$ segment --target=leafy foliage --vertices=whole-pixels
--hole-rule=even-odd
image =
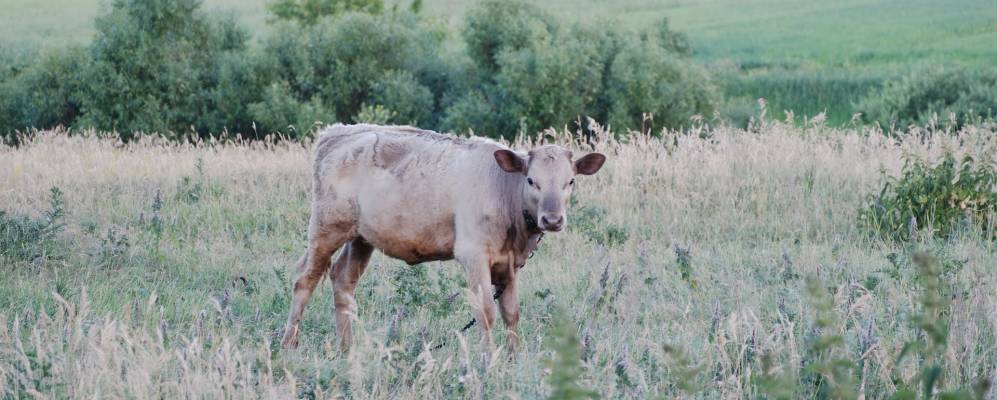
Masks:
[[[361,12],[373,14],[381,14],[384,9],[384,0],[275,0],[267,5],[268,10],[273,14],[274,18],[280,20],[294,20],[306,24],[313,24],[323,17],[335,15],[347,12]]]
[[[510,135],[535,132],[543,128],[569,126],[589,116],[627,129],[638,126],[645,113],[659,116],[660,126],[683,126],[691,115],[712,113],[717,96],[705,73],[683,57],[690,53],[685,37],[668,29],[667,21],[663,21],[651,30],[634,35],[622,35],[605,29],[559,24],[536,7],[520,1],[485,1],[469,14],[463,37],[473,64],[467,73],[470,87],[457,96],[446,112],[442,127],[459,131],[475,130],[491,135]]]
[[[11,130],[24,130],[31,127],[69,126],[80,113],[81,71],[88,65],[83,48],[72,47],[64,50],[51,52],[40,57],[36,63],[27,66],[17,73],[9,72],[12,78],[5,82],[0,76],[0,93],[4,94],[0,100],[0,134],[6,133],[5,128]]]
[[[126,142],[145,132],[181,139],[189,136],[231,133],[258,138],[274,132],[297,138],[308,136],[316,122],[368,121],[507,136],[574,124],[589,117],[630,129],[644,120],[644,114],[654,115],[660,126],[684,126],[691,115],[711,113],[716,98],[707,77],[686,58],[692,52],[684,36],[670,30],[666,20],[643,32],[622,34],[604,27],[562,24],[533,5],[513,0],[488,0],[470,9],[462,35],[466,48],[450,49],[443,46],[447,27],[416,15],[422,3],[413,1],[409,11],[385,8],[381,0],[278,0],[268,5],[274,16],[272,33],[251,47],[248,32],[229,19],[212,17],[201,11],[201,0],[113,0],[108,12],[96,19],[96,35],[90,46],[52,53],[24,66],[6,62],[0,70],[1,129],[6,134],[29,127],[68,126],[118,132]]]
[[[920,311],[911,318],[912,323],[919,333],[914,339],[906,343],[897,358],[898,365],[908,358],[912,358],[917,361],[919,366],[916,374],[909,379],[905,379],[894,370],[894,379],[898,389],[890,399],[930,399],[935,398],[948,399],[984,399],[990,384],[985,378],[975,385],[972,392],[967,390],[947,391],[940,390],[944,384],[943,368],[946,361],[946,349],[948,341],[949,329],[945,314],[950,300],[944,295],[946,288],[942,278],[943,270],[942,265],[936,257],[926,252],[918,252],[913,255],[913,261],[917,266],[922,289],[918,300],[921,307]]]
[[[65,214],[63,195],[59,188],[53,187],[50,192],[50,199],[49,210],[40,218],[33,218],[25,216],[8,215],[5,211],[0,210],[0,259],[19,261],[33,261],[40,258],[49,258],[58,253],[55,243],[57,237],[64,227],[63,219]]]
[[[623,42],[618,54],[610,65],[606,87],[609,108],[608,123],[616,129],[641,129],[652,132],[661,127],[677,127],[691,125],[689,118],[694,115],[709,116],[713,112],[716,99],[716,91],[703,71],[688,61],[669,51],[655,41],[630,39]],[[651,119],[653,127],[645,125],[645,115]]]
[[[818,333],[807,342],[807,352],[809,359],[805,365],[803,378],[811,389],[810,397],[826,399],[851,399],[856,398],[854,377],[855,363],[848,357],[843,336],[836,333],[839,328],[838,316],[834,309],[834,300],[830,293],[820,283],[816,278],[811,277],[807,279],[807,291],[812,301],[816,314],[813,328]]]
[[[544,361],[546,366],[552,372],[546,380],[553,390],[548,398],[560,400],[587,399],[595,399],[599,397],[598,393],[582,386],[580,382],[584,370],[581,360],[580,342],[575,332],[574,324],[567,318],[567,312],[555,312],[555,318],[550,333],[552,356]]]
[[[969,123],[991,120],[997,116],[997,69],[971,69],[955,67],[930,67],[915,71],[899,79],[888,82],[880,91],[873,92],[859,102],[857,109],[864,114],[863,118],[869,122],[877,122],[884,126],[899,125],[903,127],[910,124],[925,125],[935,120],[942,123],[953,123],[957,127]]]
[[[97,35],[88,50],[89,64],[83,75],[82,115],[75,125],[109,131],[118,131],[126,139],[138,132],[184,132],[192,128],[196,131],[221,131],[226,121],[206,120],[204,111],[214,108],[218,99],[210,95],[220,82],[215,76],[226,54],[245,50],[248,34],[231,20],[222,20],[209,17],[201,12],[199,0],[117,0],[112,3],[110,12],[96,20]]]
[[[312,26],[284,24],[277,27],[277,32],[264,43],[262,54],[265,72],[276,80],[286,82],[286,88],[281,88],[281,95],[288,100],[310,103],[313,107],[310,112],[321,111],[334,120],[350,120],[360,112],[363,105],[380,105],[396,113],[398,120],[389,122],[416,122],[432,124],[432,112],[437,94],[431,91],[429,81],[433,74],[431,61],[440,50],[441,36],[434,31],[420,24],[414,15],[401,13],[378,15],[348,13],[333,19],[325,19]],[[420,80],[424,76],[426,83]]]
[[[984,234],[992,238],[997,232],[988,231],[993,225],[986,222],[997,218],[997,173],[991,163],[977,162],[967,156],[960,160],[948,153],[935,166],[923,160],[907,159],[900,177],[888,179],[880,193],[872,199],[869,205],[860,211],[860,216],[864,223],[883,236],[897,240],[909,240],[919,228],[929,228],[933,234],[944,237],[953,233],[961,227],[970,226],[983,230]]]

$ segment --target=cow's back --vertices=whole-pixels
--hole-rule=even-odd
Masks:
[[[314,213],[342,218],[344,206],[357,234],[390,256],[412,263],[452,258],[460,203],[479,201],[491,197],[481,193],[483,185],[495,168],[492,154],[500,145],[483,139],[468,139],[407,127],[388,127],[369,125],[335,125],[326,129],[315,143]],[[337,210],[324,210],[334,206]]]

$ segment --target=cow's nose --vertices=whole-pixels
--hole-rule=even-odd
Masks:
[[[545,215],[541,217],[541,221],[544,229],[554,231],[558,231],[563,227],[564,217],[561,215],[551,216]]]

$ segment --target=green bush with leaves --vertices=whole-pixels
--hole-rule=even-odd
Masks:
[[[347,12],[361,12],[373,14],[381,14],[384,10],[384,0],[276,0],[268,4],[267,8],[276,20],[291,20],[298,21],[304,24],[313,24],[323,17],[335,15]]]
[[[856,108],[867,122],[875,122],[887,127],[897,125],[900,129],[912,124],[923,125],[936,121],[943,124],[954,122],[956,127],[971,123],[997,118],[997,69],[973,69],[957,67],[944,67],[932,66],[915,71],[899,79],[887,82],[881,90],[872,92],[857,104]]]
[[[436,95],[419,78],[433,75],[432,71],[425,71],[436,64],[428,60],[436,57],[440,50],[442,36],[437,32],[420,24],[415,15],[399,12],[381,15],[347,13],[337,17],[324,19],[311,26],[280,24],[274,33],[265,41],[261,55],[265,60],[264,73],[287,82],[291,96],[300,101],[316,100],[336,120],[349,121],[360,112],[363,105],[379,104],[398,113],[399,122],[407,123],[412,120],[432,126],[432,112]]]
[[[386,73],[371,86],[370,104],[382,106],[393,114],[385,122],[400,124],[416,125],[432,122],[434,103],[434,95],[429,88],[424,85],[409,71],[397,71],[393,70]]]
[[[81,100],[82,115],[75,125],[119,132],[126,140],[137,132],[186,132],[192,129],[197,132],[220,131],[219,121],[205,121],[206,112],[218,106],[211,94],[219,83],[214,74],[227,53],[245,51],[248,34],[230,19],[216,19],[203,14],[200,0],[117,0],[112,3],[110,12],[96,20],[97,35],[88,50],[90,62],[82,75],[83,85]]]
[[[563,25],[534,5],[512,0],[488,0],[470,9],[463,35],[466,48],[450,49],[443,45],[448,30],[443,24],[417,16],[421,3],[415,0],[408,11],[385,7],[381,0],[278,0],[270,4],[274,27],[258,46],[250,46],[248,32],[230,20],[204,14],[201,0],[113,0],[107,13],[97,18],[95,39],[87,46],[49,54],[27,63],[10,62],[11,55],[0,56],[0,133],[59,125],[118,132],[125,141],[147,132],[174,138],[223,134],[259,137],[275,132],[296,137],[308,136],[315,122],[360,121],[418,125],[424,128],[509,136],[572,125],[589,117],[630,129],[643,122],[644,113],[654,114],[659,127],[686,125],[691,115],[711,113],[715,99],[708,78],[686,58],[691,52],[685,37],[669,29],[666,20],[640,33],[620,33],[600,26]]]
[[[41,127],[68,126],[73,123],[81,111],[80,93],[82,82],[81,74],[88,63],[84,50],[76,46],[62,50],[54,51],[40,56],[35,63],[20,67],[14,66],[8,67],[4,74],[10,79],[5,81],[0,77],[0,120],[0,134],[10,134],[16,130],[23,131],[32,127]]]
[[[703,70],[694,67],[686,57],[691,52],[683,35],[670,31],[666,19],[649,30],[635,34],[620,34],[607,29],[560,24],[536,7],[522,2],[495,0],[485,2],[470,12],[463,35],[472,64],[466,73],[470,80],[468,88],[458,88],[461,94],[449,105],[442,123],[444,128],[459,131],[473,130],[491,135],[511,135],[536,132],[549,127],[585,128],[572,124],[590,117],[627,129],[639,127],[645,113],[654,114],[663,126],[675,127],[689,124],[690,116],[711,114],[717,99],[716,92]]]
[[[859,211],[861,221],[883,237],[896,240],[910,240],[918,230],[926,228],[935,236],[946,237],[962,229],[972,228],[979,229],[987,238],[997,238],[997,232],[993,231],[994,222],[997,217],[997,171],[992,163],[972,159],[967,156],[959,160],[953,154],[948,154],[935,164],[916,159],[907,159],[899,178],[889,178],[878,195],[871,197],[870,204]]]
[[[581,348],[574,324],[567,317],[568,313],[564,310],[556,311],[550,333],[552,355],[543,361],[552,373],[546,379],[552,390],[549,399],[565,400],[588,399],[599,399],[598,393],[583,386],[581,380],[584,369],[581,359]]]
[[[609,109],[607,122],[617,130],[640,129],[653,132],[663,127],[678,127],[691,125],[690,117],[694,115],[708,117],[713,113],[718,97],[716,90],[704,71],[687,60],[669,51],[654,40],[629,39],[624,41],[609,69],[606,87]]]
[[[10,215],[0,209],[0,260],[31,262],[37,259],[52,258],[61,252],[55,241],[65,226],[63,220],[65,216],[63,194],[57,187],[53,187],[50,192],[50,202],[49,209],[41,218],[33,218],[26,216]]]
[[[266,88],[261,100],[248,106],[249,115],[256,124],[256,130],[262,133],[277,132],[290,137],[299,138],[309,135],[317,125],[334,121],[334,117],[324,106],[317,96],[305,101],[299,100],[292,92],[288,83],[284,81],[276,81]]]

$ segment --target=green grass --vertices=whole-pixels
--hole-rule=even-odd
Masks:
[[[641,29],[667,16],[677,29],[688,34],[701,60],[733,60],[743,63],[813,63],[826,66],[850,66],[866,64],[906,64],[916,59],[939,59],[997,63],[997,9],[990,0],[961,0],[946,2],[919,0],[893,0],[817,2],[802,0],[709,0],[692,2],[673,0],[555,0],[536,3],[566,21],[613,23],[621,29]],[[0,42],[11,44],[23,42],[48,45],[85,42],[93,32],[92,20],[103,7],[99,0],[12,0],[5,2],[0,21]],[[255,34],[266,33],[265,1],[260,0],[205,0],[206,10],[231,13]],[[474,1],[426,0],[424,9],[427,14],[447,20],[452,26],[459,27],[465,11]],[[388,1],[405,5],[406,1]]]
[[[886,174],[897,175],[905,157],[934,157],[943,149],[983,157],[994,155],[993,131],[902,136],[903,146],[871,129],[797,128],[771,122],[752,132],[724,128],[621,143],[601,141],[596,148],[612,156],[603,171],[578,182],[567,231],[548,235],[520,276],[522,350],[514,360],[498,357],[488,367],[477,361],[477,331],[459,332],[472,313],[464,301],[462,271],[455,262],[430,263],[417,270],[377,253],[358,286],[357,344],[349,355],[336,351],[331,287],[325,279],[305,312],[298,351],[276,348],[289,305],[293,265],[304,250],[311,176],[309,146],[294,143],[202,146],[141,142],[122,147],[114,141],[44,132],[17,148],[0,146],[0,228],[0,244],[31,250],[0,254],[0,398],[30,397],[34,390],[54,398],[126,397],[137,398],[353,397],[358,398],[542,398],[554,391],[595,391],[605,398],[758,398],[761,392],[807,398],[826,391],[854,391],[868,398],[887,398],[898,379],[914,383],[922,361],[900,351],[907,342],[921,340],[919,323],[948,325],[947,342],[932,350],[942,375],[941,390],[968,389],[983,378],[996,379],[997,341],[993,329],[997,249],[972,231],[959,232],[944,240],[922,237],[906,243],[883,242],[862,228],[858,212],[882,186]],[[927,285],[913,258],[920,249],[940,260],[941,276],[931,290],[944,290],[943,313],[924,311],[919,303]],[[827,367],[848,362],[852,387],[829,387]],[[28,232],[55,232],[35,241]]]

